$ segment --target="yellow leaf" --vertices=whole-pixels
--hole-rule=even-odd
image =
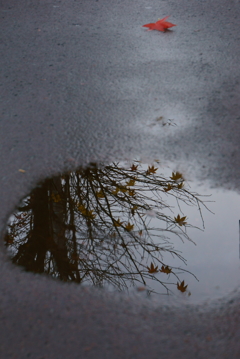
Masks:
[[[132,164],[131,169],[131,171],[136,171],[138,167],[138,165],[136,165]]]
[[[126,193],[128,189],[124,186],[120,187],[119,189],[122,193]]]
[[[114,220],[114,225],[115,227],[119,227],[123,224],[122,223],[118,217],[118,220]]]
[[[130,224],[130,222],[128,222],[128,223],[125,227],[125,228],[127,231],[131,231],[134,227],[134,224]]]
[[[97,216],[93,213],[93,210],[87,210],[86,217],[88,217],[89,219],[93,219]]]
[[[87,211],[84,205],[80,205],[79,204],[78,209],[81,213],[85,215],[86,211]]]
[[[165,274],[170,274],[172,271],[173,270],[168,267],[170,266],[164,266],[162,265],[160,272],[167,273]]]
[[[119,188],[115,187],[117,188],[113,191],[112,192],[113,195],[117,195],[118,191],[119,193]]]
[[[97,191],[97,197],[100,198],[104,198],[105,197],[103,192],[101,189],[98,193]]]
[[[164,191],[167,192],[169,191],[173,188],[171,184],[168,183],[167,187],[164,187]]]
[[[135,210],[138,209],[138,206],[134,205],[131,209],[131,214],[134,215],[135,214]]]
[[[128,194],[133,197],[135,194],[135,190],[128,190]]]
[[[179,183],[177,187],[179,188],[177,189],[182,189],[184,185],[184,182],[180,182],[182,183]]]
[[[134,179],[130,179],[126,184],[126,186],[134,186],[136,181]]]
[[[184,279],[180,284],[177,282],[177,289],[182,292],[185,292],[188,286],[189,285],[185,285]]]
[[[86,209],[84,205],[80,205],[79,204],[78,209],[82,214],[84,216],[90,219],[94,219],[96,216],[97,215],[93,214],[93,210],[90,210]]]
[[[182,173],[181,173],[177,171],[178,172],[172,172],[172,176],[170,177],[173,181],[177,181],[176,182],[180,180],[180,179],[183,180],[183,178]]]
[[[187,222],[185,221],[187,217],[186,216],[182,217],[180,217],[179,213],[177,217],[174,217],[174,218],[176,222],[176,224],[177,222],[179,226],[182,226],[187,224]]]
[[[155,168],[153,164],[152,166],[148,166],[148,170],[146,172],[147,176],[148,175],[156,173],[156,170],[157,172],[158,168]]]
[[[150,267],[147,267],[149,273],[157,273],[158,271],[158,266],[154,267],[154,263],[153,265],[152,261]]]

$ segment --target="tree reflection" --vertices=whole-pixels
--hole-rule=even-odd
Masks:
[[[126,168],[117,162],[104,167],[92,164],[86,168],[81,168],[74,172],[47,179],[32,191],[21,203],[10,219],[5,237],[5,243],[8,248],[12,262],[24,267],[26,271],[49,274],[64,281],[72,281],[78,283],[89,283],[100,286],[110,284],[121,290],[139,282],[145,285],[149,279],[157,281],[169,292],[169,284],[164,280],[165,276],[172,275],[179,290],[185,291],[186,287],[176,282],[179,278],[177,272],[179,268],[169,266],[164,260],[164,253],[168,252],[184,261],[180,253],[175,251],[169,239],[170,232],[180,239],[190,239],[187,232],[187,227],[192,227],[187,221],[186,215],[174,214],[167,202],[169,196],[175,197],[179,206],[183,203],[197,207],[201,216],[201,207],[205,205],[198,194],[192,193],[186,188],[182,174],[178,172],[172,173],[171,177],[165,178],[158,173],[158,169],[154,165],[145,168],[140,162],[134,161],[130,167]],[[151,217],[153,213],[159,224],[157,228],[151,226]]]

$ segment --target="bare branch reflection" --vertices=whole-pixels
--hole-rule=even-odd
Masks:
[[[72,281],[78,283],[90,283],[97,286],[112,285],[120,290],[132,285],[139,283],[146,285],[149,279],[157,281],[169,292],[170,283],[166,281],[166,276],[172,276],[174,285],[183,292],[187,287],[182,285],[177,272],[179,268],[169,266],[164,260],[164,254],[168,252],[184,261],[180,253],[175,250],[169,239],[170,233],[181,239],[191,240],[188,235],[187,228],[191,226],[178,207],[178,213],[174,214],[167,202],[168,197],[174,196],[179,206],[184,203],[190,206],[196,206],[201,217],[201,208],[206,206],[197,194],[191,193],[185,184],[182,174],[174,171],[168,179],[158,173],[158,168],[152,165],[145,168],[139,161],[134,161],[128,169],[116,162],[104,167],[93,164],[86,168],[81,168],[76,171],[47,179],[37,187],[25,198],[10,219],[5,237],[5,242],[13,262],[34,273],[45,273],[65,281]],[[159,224],[157,228],[151,225],[151,216],[155,217]]]

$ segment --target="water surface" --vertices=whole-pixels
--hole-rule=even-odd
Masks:
[[[164,294],[189,303],[196,303],[225,296],[239,284],[239,197],[235,192],[218,190],[201,185],[187,179],[181,171],[174,170],[173,166],[162,167],[156,162],[144,164],[139,161],[133,161],[128,163],[112,163],[106,166],[91,164],[87,167],[49,178],[36,186],[18,205],[14,213],[10,216],[5,237],[5,244],[12,262],[20,266],[23,270],[46,274],[56,279],[67,282],[104,287],[110,290],[138,291],[145,295],[157,296],[161,302]]]

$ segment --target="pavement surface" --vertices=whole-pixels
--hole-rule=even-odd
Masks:
[[[90,161],[103,162],[135,158],[168,160],[179,167],[183,166],[189,175],[208,181],[214,186],[239,190],[240,163],[239,144],[240,122],[239,26],[240,4],[238,0],[199,1],[119,0],[37,0],[0,0],[1,34],[1,59],[0,178],[0,229],[3,234],[7,218],[20,198],[26,194],[39,179]],[[240,334],[239,289],[218,301],[199,306],[169,306],[137,295],[128,296],[112,294],[92,288],[86,288],[55,282],[47,278],[24,273],[11,265],[1,243],[0,262],[0,357],[5,359],[116,358],[240,358]],[[156,20],[171,14],[170,21],[178,25],[168,32],[147,31],[142,25]],[[177,126],[163,126],[161,121],[173,121]],[[162,116],[163,120],[155,121]]]

